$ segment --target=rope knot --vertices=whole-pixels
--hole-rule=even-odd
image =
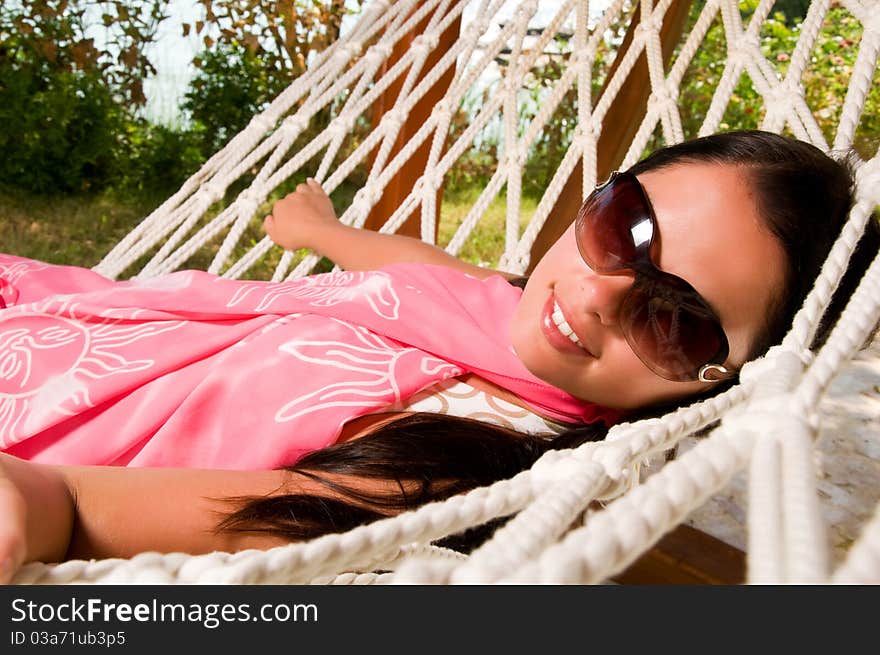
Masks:
[[[201,186],[202,192],[211,204],[223,198],[226,188],[224,185],[212,180],[206,183]]]
[[[353,41],[342,45],[341,51],[345,53],[348,57],[352,59],[358,57],[362,53],[363,49],[363,43],[358,41]]]
[[[416,37],[413,41],[411,47],[416,53],[420,55],[429,53],[436,49],[439,43],[439,39],[438,35],[434,33],[422,34]]]
[[[275,121],[270,120],[261,113],[253,117],[249,122],[247,129],[251,130],[252,129],[264,133],[273,127]]]
[[[375,205],[381,197],[383,191],[374,184],[368,184],[357,191],[353,199],[352,205],[367,211]]]
[[[653,13],[642,20],[636,28],[635,32],[635,36],[644,38],[650,34],[659,34],[662,27],[662,19]]]
[[[813,355],[809,350],[794,350],[786,346],[778,345],[770,348],[765,356],[746,363],[740,371],[740,380],[745,383],[758,383],[770,376],[786,375],[786,379],[791,379],[802,372],[804,368],[812,363]]]
[[[782,104],[790,104],[797,96],[796,90],[791,89],[788,85],[780,84],[781,85],[772,86],[765,96],[765,101],[772,105],[778,106],[781,109]]]
[[[392,52],[392,48],[391,44],[385,42],[381,42],[370,47],[365,56],[369,60],[371,64],[378,64],[388,59]]]
[[[452,114],[451,104],[448,98],[444,97],[444,98],[435,104],[432,112],[437,114],[437,116],[441,118],[447,116],[451,116]]]
[[[511,273],[519,275],[524,274],[528,266],[529,262],[528,257],[521,254],[503,254],[499,261],[499,269],[507,271]]]
[[[237,204],[239,204],[243,213],[254,213],[262,200],[261,195],[254,189],[248,188],[241,192],[236,200]]]
[[[399,108],[393,108],[384,114],[381,120],[382,124],[387,124],[390,129],[399,130],[406,120]]]
[[[760,50],[760,40],[757,34],[745,32],[739,40],[740,47],[747,52],[755,52],[756,50]]]
[[[523,168],[527,161],[527,155],[526,148],[521,144],[514,144],[508,151],[507,157],[510,162],[519,168]]]
[[[728,59],[730,63],[741,64],[745,64],[751,57],[751,43],[746,37],[742,37],[729,43]]]
[[[285,138],[294,138],[300,134],[308,125],[308,121],[300,115],[296,114],[285,119],[281,126],[280,130]]]
[[[425,187],[426,192],[433,193],[440,189],[443,184],[444,178],[445,177],[442,171],[437,170],[433,170],[425,173],[423,177]]]
[[[676,100],[665,85],[661,85],[653,90],[650,97],[650,102],[655,105],[659,106],[660,108],[667,109],[677,104]]]
[[[589,443],[574,451],[549,451],[539,458],[530,469],[530,480],[534,491],[539,492],[575,476],[591,471],[595,474],[601,475],[603,471],[602,465],[591,460],[590,453],[596,449],[596,443]],[[588,451],[582,454],[582,449]]]
[[[486,27],[485,23],[475,21],[463,29],[462,35],[467,43],[476,41],[485,31]]]
[[[745,433],[758,437],[763,435],[772,436],[785,432],[785,426],[790,425],[796,417],[796,413],[791,411],[793,404],[793,395],[787,392],[763,396],[752,395],[748,401],[740,406],[729,410],[723,418],[721,428],[728,434],[733,435]]]
[[[521,16],[530,16],[534,14],[537,9],[538,4],[537,0],[530,0],[521,3],[518,8],[516,13]]]
[[[426,177],[425,173],[414,182],[411,193],[415,196],[421,195],[429,190],[429,185],[430,183]]]
[[[341,139],[351,132],[354,125],[355,120],[351,113],[342,113],[336,117],[326,129],[337,139]]]
[[[370,9],[377,14],[381,14],[388,10],[391,4],[390,0],[374,0],[370,5]]]
[[[880,204],[880,158],[875,158],[858,167],[855,174],[856,178],[856,186],[859,196],[864,197],[870,204],[875,205]]]
[[[581,50],[577,50],[571,54],[570,65],[576,66],[588,66],[592,65],[596,53],[596,49],[594,46],[590,46]]]

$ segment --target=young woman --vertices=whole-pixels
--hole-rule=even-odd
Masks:
[[[853,202],[849,170],[808,144],[759,131],[714,135],[661,150],[594,190],[567,231],[538,263],[521,292],[512,276],[474,267],[414,239],[354,230],[337,222],[328,198],[313,180],[276,204],[264,227],[274,241],[288,248],[309,247],[335,260],[346,271],[285,284],[223,281],[203,273],[178,273],[157,281],[113,283],[81,269],[59,270],[12,257],[2,261],[0,293],[9,307],[0,313],[0,421],[5,431],[0,466],[0,580],[7,580],[23,561],[131,555],[144,550],[199,552],[273,546],[349,527],[516,474],[548,450],[600,439],[617,418],[650,415],[731,386],[741,366],[781,338],[813,282]],[[880,243],[876,223],[871,223],[840,286],[814,345],[820,345]],[[84,364],[74,376],[50,376],[61,354]],[[87,352],[71,337],[87,314],[91,321]],[[474,394],[480,398],[475,409],[449,407]],[[122,348],[149,342],[139,360]],[[260,421],[260,406],[273,407],[272,421]],[[160,364],[168,369],[141,379],[137,375]],[[38,331],[21,321],[42,320]]]

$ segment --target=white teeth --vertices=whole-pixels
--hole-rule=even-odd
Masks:
[[[586,350],[585,346],[580,341],[569,324],[567,322],[558,304],[554,300],[554,305],[552,315],[552,320],[562,334],[582,349]]]

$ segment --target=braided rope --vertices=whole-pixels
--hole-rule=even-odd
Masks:
[[[373,2],[353,29],[319,57],[315,64],[111,251],[94,269],[113,278],[155,249],[140,277],[174,270],[217,238],[222,241],[209,269],[231,278],[242,276],[274,247],[266,238],[239,257],[239,240],[257,211],[280,183],[317,161],[317,176],[331,192],[375,151],[364,187],[340,220],[359,227],[389,182],[420,145],[430,140],[429,167],[381,231],[393,233],[413,210],[422,209],[424,239],[433,239],[437,192],[445,175],[487,128],[500,120],[505,148],[492,177],[446,248],[457,254],[504,185],[508,189],[503,267],[519,272],[527,268],[530,249],[576,163],[582,160],[585,194],[596,181],[596,147],[606,114],[644,52],[651,86],[647,111],[628,150],[624,167],[638,159],[658,124],[667,143],[684,139],[677,101],[685,74],[714,22],[721,22],[728,49],[723,71],[699,133],[715,132],[744,71],[767,104],[762,128],[779,132],[787,126],[800,138],[828,148],[799,85],[832,1],[812,2],[784,78],[760,51],[759,34],[772,8],[773,0],[761,0],[745,28],[735,0],[708,0],[667,72],[661,60],[659,33],[671,0],[640,0],[642,19],[631,46],[594,107],[591,96],[592,65],[608,27],[628,9],[622,0],[615,0],[591,29],[585,2],[565,1],[542,34],[526,46],[527,31],[538,4],[527,0],[490,40],[481,40],[505,3],[500,0],[481,0],[474,20],[432,68],[426,70],[427,54],[468,2]],[[822,350],[811,360],[807,347],[859,236],[880,201],[880,161],[876,155],[858,168],[857,205],[782,345],[743,369],[740,384],[727,392],[656,419],[614,426],[606,441],[546,455],[530,470],[485,488],[341,534],[265,551],[201,555],[143,553],[131,559],[27,565],[17,576],[16,583],[233,583],[348,584],[499,582],[599,583],[619,572],[741,471],[749,470],[749,582],[863,582],[880,580],[880,509],[837,571],[830,572],[811,461],[817,426],[816,409],[831,380],[859,348],[880,316],[880,263],[875,261]],[[525,229],[519,227],[521,185],[526,153],[570,90],[577,89],[579,122],[572,143]],[[842,0],[842,5],[865,26],[833,144],[840,151],[852,144],[880,53],[880,21],[862,1]],[[576,50],[529,123],[521,124],[517,94],[548,42],[573,19]],[[511,48],[510,64],[501,84],[453,143],[445,143],[455,110],[501,50]],[[454,65],[454,75],[445,98],[398,153],[390,155],[406,113]],[[431,541],[510,514],[515,516],[469,558],[429,546]],[[395,81],[403,87],[382,122],[340,163],[344,136]],[[693,448],[637,485],[638,464],[719,420],[721,424]],[[316,115],[344,94],[336,122],[294,153],[290,150]],[[259,169],[252,185],[207,223],[203,217],[236,179],[253,166]],[[394,45],[429,15],[428,28],[397,63],[378,76]],[[318,258],[309,256],[296,263],[293,253],[284,253],[273,279],[308,275]]]

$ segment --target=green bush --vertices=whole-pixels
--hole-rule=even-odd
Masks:
[[[102,189],[110,181],[118,145],[117,138],[123,124],[123,115],[101,75],[79,71],[58,70],[35,58],[13,60],[4,55],[5,49],[0,52],[0,149],[4,154],[0,162],[0,184],[36,193],[65,193]]]
[[[248,124],[251,119],[271,102],[290,82],[285,71],[276,71],[265,57],[251,51],[243,45],[222,43],[200,54],[198,63],[199,69],[186,94],[183,107],[191,121],[191,132],[199,143],[205,159],[217,151]]]
[[[165,14],[162,0],[120,0],[108,3],[97,0],[19,0],[0,4],[0,147],[4,155],[0,167],[0,185],[11,189],[40,194],[72,193],[103,190],[116,179],[119,157],[125,157],[126,128],[134,119],[136,107],[144,102],[142,79],[154,70],[145,52]],[[95,29],[102,29],[100,44],[96,44]]]
[[[123,136],[125,152],[119,154],[116,178],[112,181],[116,194],[132,198],[140,203],[156,204],[174,193],[192,173],[198,169],[204,160],[200,135],[194,132],[150,123],[145,120],[132,120],[126,126]]]

